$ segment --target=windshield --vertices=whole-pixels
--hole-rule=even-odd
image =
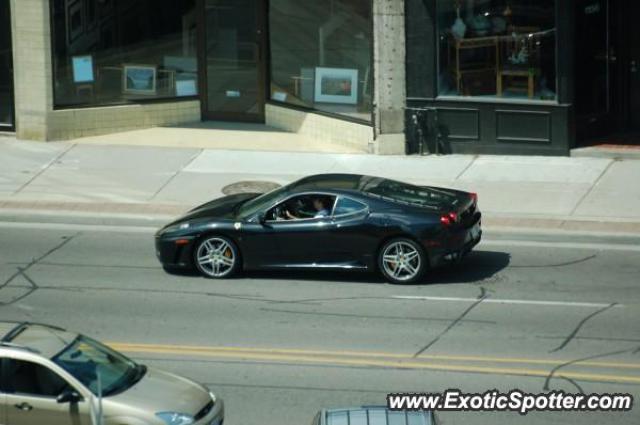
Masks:
[[[280,196],[288,190],[288,186],[283,186],[261,195],[241,205],[238,211],[237,215],[241,218],[248,218],[252,216],[256,213],[271,206]]]
[[[98,374],[100,375],[103,395],[108,396],[125,390],[134,384],[142,377],[145,369],[123,355],[87,337],[79,336],[75,341],[52,359],[56,363],[72,375],[89,389],[93,394],[98,395]]]

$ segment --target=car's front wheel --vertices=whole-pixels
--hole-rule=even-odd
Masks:
[[[419,280],[423,277],[427,267],[427,258],[422,247],[412,240],[407,238],[397,238],[389,241],[384,244],[379,252],[378,265],[381,272],[388,281],[395,284],[406,284],[413,283]]]
[[[210,278],[227,278],[235,274],[239,266],[240,260],[240,254],[238,249],[234,242],[225,237],[219,236],[206,236],[198,242],[194,251],[194,262],[197,269],[203,276]]]

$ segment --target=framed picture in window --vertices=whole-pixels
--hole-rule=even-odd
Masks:
[[[79,0],[67,2],[67,36],[69,45],[73,44],[84,32],[84,24],[83,3]]]
[[[93,83],[95,78],[94,77],[94,72],[93,57],[90,55],[84,55],[82,56],[73,56],[72,61],[73,79],[74,83]]]
[[[147,94],[151,95],[156,93],[156,85],[157,71],[155,66],[147,65],[124,65],[123,70],[123,89],[124,93],[139,94]]]
[[[358,100],[358,69],[316,67],[315,72],[315,93],[314,98],[315,102],[347,104],[357,104]]]

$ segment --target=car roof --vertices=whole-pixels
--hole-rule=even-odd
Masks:
[[[356,407],[337,409],[328,409],[324,410],[324,424],[327,425],[434,425],[433,414],[429,411],[392,411],[383,406],[364,406],[360,407]]]
[[[319,190],[342,190],[362,192],[365,187],[373,182],[379,182],[389,180],[384,178],[357,174],[319,174],[306,177],[292,184],[291,189],[296,191]]]
[[[1,340],[7,348],[22,349],[37,353],[41,356],[51,358],[62,351],[78,337],[77,333],[70,332],[58,327],[42,324],[27,322],[0,322],[0,330]]]

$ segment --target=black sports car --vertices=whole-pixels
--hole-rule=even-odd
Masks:
[[[224,197],[199,206],[158,231],[155,239],[157,256],[166,269],[195,268],[204,276],[212,278],[227,278],[240,270],[316,268],[379,270],[391,283],[410,283],[419,280],[428,269],[445,263],[458,261],[481,240],[481,215],[478,209],[476,194],[449,189],[417,186],[378,177],[346,174],[326,174],[311,176],[264,194],[238,194]]]

